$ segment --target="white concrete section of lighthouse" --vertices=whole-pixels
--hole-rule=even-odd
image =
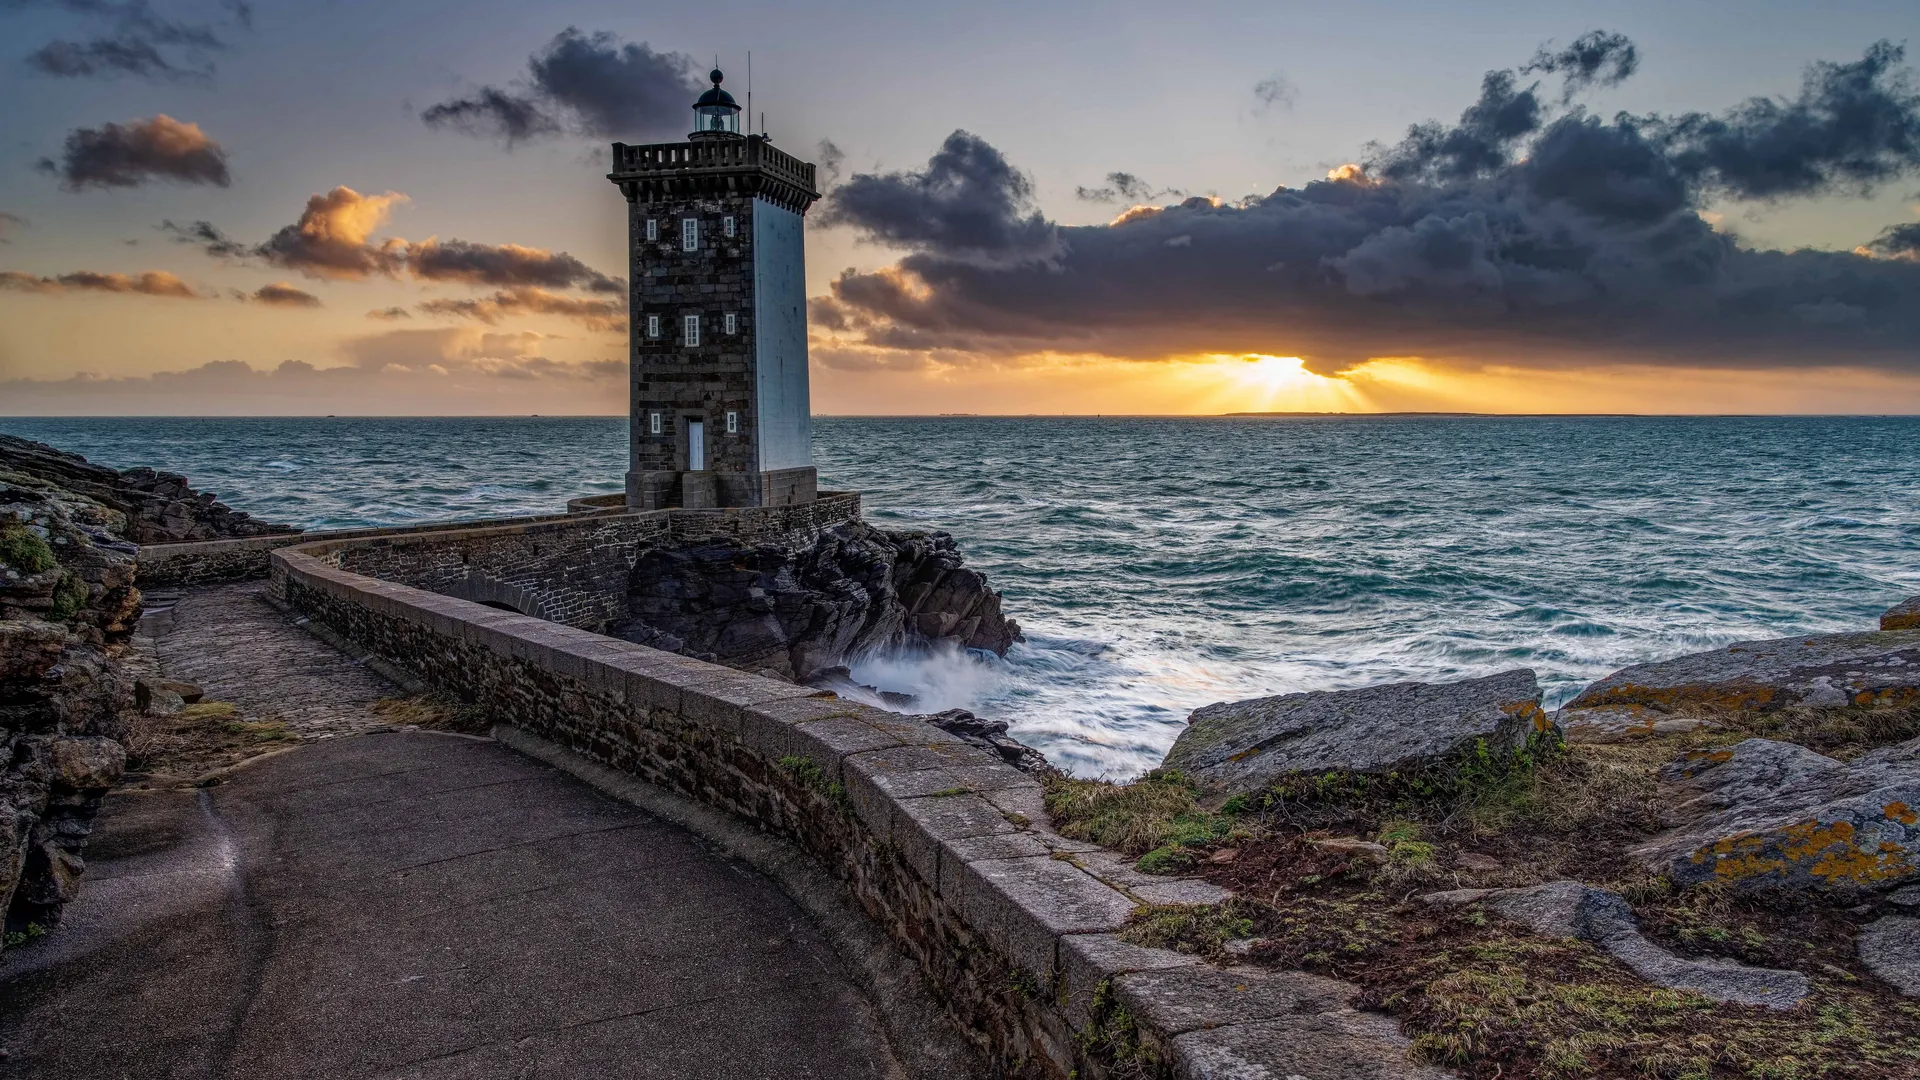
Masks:
[[[760,471],[769,471],[812,466],[802,215],[775,205],[761,198],[753,204],[754,295],[757,432]]]

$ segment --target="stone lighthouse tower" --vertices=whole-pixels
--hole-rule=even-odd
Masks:
[[[815,500],[816,473],[811,455],[802,217],[817,198],[814,166],[776,149],[761,135],[741,135],[740,109],[714,70],[711,87],[694,103],[695,128],[685,142],[612,146],[612,180],[629,204],[631,448],[625,491],[631,508],[794,505]]]

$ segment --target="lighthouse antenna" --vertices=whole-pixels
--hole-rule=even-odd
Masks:
[[[747,54],[748,83],[747,98],[747,115],[749,128],[751,127],[753,115],[752,96],[752,67],[751,50]]]

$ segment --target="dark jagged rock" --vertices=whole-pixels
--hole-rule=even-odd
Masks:
[[[125,517],[119,531],[123,540],[138,544],[229,538],[298,532],[287,526],[258,521],[217,501],[215,493],[194,491],[184,476],[143,467],[121,471],[88,462],[86,458],[39,442],[0,434],[0,480],[9,480],[24,487],[51,486],[84,497]]]
[[[996,752],[1009,764],[1031,774],[1042,777],[1058,773],[1040,751],[1017,741],[1009,735],[1009,725],[1003,721],[982,719],[966,709],[954,709],[932,714],[921,714],[918,718],[976,745]]]
[[[62,905],[72,898],[83,863],[83,850],[102,796],[124,770],[125,715],[132,699],[131,683],[116,655],[139,613],[140,597],[134,586],[134,547],[115,534],[126,523],[123,513],[36,477],[13,482],[0,475],[0,905],[11,928],[57,923]]]
[[[856,521],[827,531],[804,550],[775,545],[751,547],[721,539],[681,546],[651,548],[641,553],[629,577],[629,617],[609,625],[610,635],[754,671],[766,668],[803,683],[850,659],[870,652],[945,644],[1003,654],[1020,637],[1017,623],[1001,614],[1000,597],[980,573],[967,567],[949,534],[882,530]]]

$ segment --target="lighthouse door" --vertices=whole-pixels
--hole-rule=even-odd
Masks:
[[[704,421],[692,420],[687,424],[688,436],[687,461],[689,471],[705,471]]]

